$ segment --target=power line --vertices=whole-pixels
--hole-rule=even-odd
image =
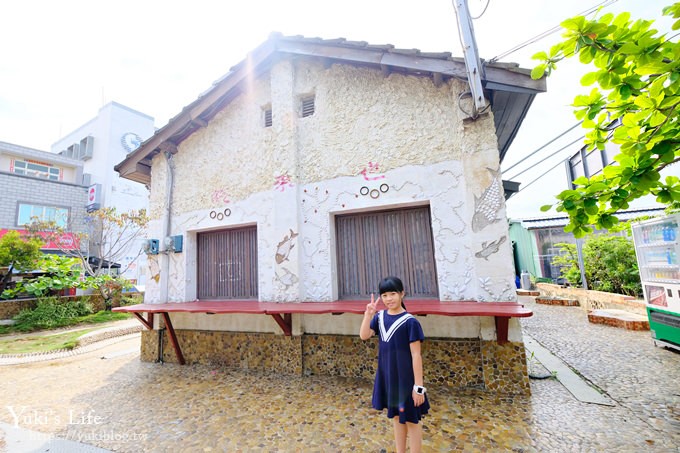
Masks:
[[[586,136],[582,136],[577,139],[559,149],[553,153],[543,159],[532,166],[509,178],[507,179],[511,180],[515,178],[529,170],[542,163],[546,160],[562,151],[567,148],[581,141]]]
[[[511,170],[518,165],[525,161],[529,158],[534,155],[538,152],[554,142],[581,124],[582,124],[582,121],[577,123],[551,140],[540,147],[522,159],[503,171],[507,172]]]
[[[552,167],[541,175],[522,187],[520,189],[517,193],[521,192],[546,175],[551,171],[557,167],[558,165],[563,164],[564,161],[560,161]]]
[[[546,31],[545,31],[510,49],[489,60],[489,63],[493,63],[519,50],[544,38],[558,31],[562,28],[560,24]],[[617,2],[619,0],[605,0],[600,3],[576,15],[579,16],[586,16],[591,14],[601,8],[607,7]]]
[[[474,16],[470,15],[471,19],[475,20],[479,19],[483,16],[487,9],[490,3],[490,0],[487,0],[485,5],[482,11],[478,16]]]

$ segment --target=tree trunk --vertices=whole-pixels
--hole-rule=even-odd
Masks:
[[[13,270],[13,266],[11,263],[10,265],[7,272],[2,278],[2,280],[0,280],[0,294],[2,294],[6,288],[9,282],[10,283],[11,282],[11,278]]]

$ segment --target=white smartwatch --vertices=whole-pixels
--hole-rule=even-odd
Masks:
[[[426,388],[422,386],[414,385],[413,388],[414,391],[418,394],[422,395],[426,393]]]

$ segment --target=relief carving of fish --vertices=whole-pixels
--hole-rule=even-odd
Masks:
[[[300,280],[297,276],[287,269],[283,268],[281,273],[277,272],[275,275],[278,281],[287,288],[296,284]]]
[[[487,226],[502,220],[497,216],[502,206],[503,197],[501,176],[500,171],[494,170],[487,167],[487,170],[493,175],[493,179],[490,185],[484,191],[480,197],[474,196],[475,205],[474,214],[472,220],[472,230],[477,233]]]
[[[278,243],[277,247],[277,251],[275,255],[275,259],[278,265],[289,259],[289,256],[294,245],[294,240],[299,234],[294,232],[291,228],[289,235],[286,235],[282,241]]]
[[[498,252],[501,244],[506,241],[506,236],[502,236],[502,237],[495,241],[488,243],[486,241],[482,243],[482,250],[474,254],[478,258],[483,258],[488,261],[488,257],[493,254]]]

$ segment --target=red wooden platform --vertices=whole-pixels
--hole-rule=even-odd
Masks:
[[[310,302],[290,303],[262,302],[250,300],[226,300],[224,301],[198,301],[178,303],[142,304],[114,308],[113,311],[133,313],[147,329],[153,329],[153,315],[157,313],[163,316],[174,349],[180,364],[184,364],[184,359],[176,337],[169,313],[243,314],[264,314],[272,316],[285,334],[289,336],[292,334],[292,314],[341,314],[346,313],[363,314],[368,301],[345,300],[330,302]],[[409,313],[416,315],[473,316],[494,316],[496,325],[497,342],[501,344],[507,342],[508,325],[510,317],[530,317],[533,313],[521,304],[514,302],[487,302],[465,301],[445,302],[429,299],[416,300],[408,298],[405,303]],[[380,302],[377,308],[384,309],[384,305]],[[147,313],[147,318],[142,317],[141,313]]]

